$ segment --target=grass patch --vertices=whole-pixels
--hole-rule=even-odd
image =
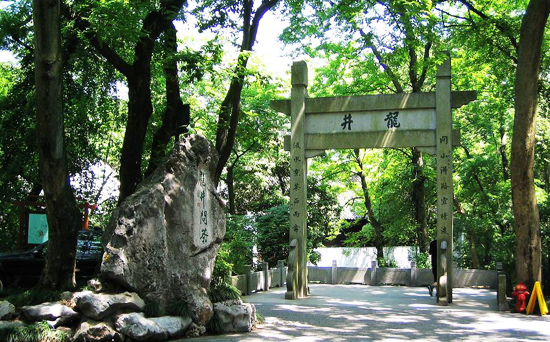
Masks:
[[[175,301],[170,303],[167,308],[167,313],[172,316],[189,317],[191,317],[190,312],[188,305],[185,301],[181,300],[177,301]]]
[[[157,301],[149,300],[150,299],[145,299],[145,306],[143,312],[144,313],[146,317],[157,317],[164,316],[164,311],[161,307]]]
[[[261,324],[265,323],[265,319],[264,318],[260,313],[256,311],[256,324]]]
[[[236,300],[241,299],[241,292],[235,287],[226,283],[222,283],[218,285],[209,289],[208,294],[210,299],[212,303],[221,302],[228,300]]]
[[[23,327],[17,328],[11,331],[5,332],[0,336],[3,341],[10,342],[69,342],[70,339],[68,335],[64,332],[53,329],[51,329],[45,321],[37,323]]]

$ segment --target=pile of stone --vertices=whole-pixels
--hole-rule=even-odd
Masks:
[[[17,316],[15,307],[7,301],[0,302],[0,330],[7,329],[14,329],[30,323],[46,321],[50,327],[66,332],[74,342],[95,342],[112,341],[116,342],[131,341],[163,341],[181,337],[197,337],[205,334],[206,328],[193,322],[190,316],[177,316],[146,317],[143,312],[146,303],[135,293],[129,292],[115,294],[97,293],[90,291],[64,293],[62,301],[22,307]],[[214,325],[221,328],[221,333],[251,331],[255,324],[255,309],[253,304],[247,304],[240,301],[227,302],[214,304]]]

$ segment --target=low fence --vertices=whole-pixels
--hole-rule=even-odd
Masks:
[[[415,267],[415,263],[411,261],[411,268],[379,268],[376,261],[372,262],[371,268],[343,267],[338,267],[334,260],[332,267],[326,267],[308,266],[308,281],[332,284],[340,284],[353,283],[373,286],[388,285],[399,285],[416,287],[421,286],[426,286],[433,283],[433,277],[431,269],[419,269]],[[287,269],[284,265],[284,261],[280,260],[276,269],[268,269],[267,263],[260,263],[261,271],[251,272],[251,266],[246,266],[245,274],[232,277],[232,285],[239,289],[243,294],[247,295],[257,291],[265,291],[272,287],[280,287],[285,285]],[[505,275],[494,270],[454,269],[453,276],[453,287],[479,287],[499,289],[499,273],[501,278]]]
[[[239,289],[243,295],[249,295],[254,292],[259,291],[266,291],[270,288],[275,287],[282,287],[286,282],[287,267],[284,266],[284,261],[279,259],[277,268],[269,269],[267,261],[260,264],[261,271],[251,272],[251,266],[245,266],[245,274],[242,275],[232,276],[232,285]]]
[[[332,284],[356,283],[374,286],[386,285],[421,286],[426,286],[433,283],[433,277],[431,269],[419,269],[415,267],[415,263],[411,261],[411,268],[378,268],[375,260],[369,268],[343,267],[338,267],[334,261],[332,267],[324,267],[308,266],[308,280],[311,282],[318,282]],[[492,270],[454,269],[453,274],[453,287],[476,287],[497,288],[498,282],[498,277],[497,272]]]

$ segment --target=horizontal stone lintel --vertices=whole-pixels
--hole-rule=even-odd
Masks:
[[[432,130],[409,130],[405,131],[394,130],[382,132],[355,132],[324,134],[305,134],[305,141],[306,157],[318,155],[320,150],[335,149],[376,148],[390,148],[419,147],[424,152],[435,154],[436,138],[436,132]],[[460,145],[460,130],[453,130],[452,142],[454,147]],[[291,142],[290,135],[284,136],[284,147],[286,151],[290,151]]]
[[[435,92],[427,92],[423,93],[409,93],[351,96],[312,98],[306,98],[306,114],[315,114],[345,112],[370,111],[383,110],[421,109],[424,108],[435,108],[436,104],[436,96]],[[458,91],[456,92],[451,92],[451,108],[458,108],[476,99],[477,95],[477,91]],[[270,103],[271,108],[279,112],[290,115],[290,100],[272,100]]]

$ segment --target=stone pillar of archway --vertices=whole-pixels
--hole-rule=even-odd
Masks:
[[[437,234],[438,248],[437,252],[438,260],[437,264],[438,284],[438,301],[440,305],[447,305],[452,302],[452,271],[453,249],[453,190],[452,173],[453,169],[452,160],[452,120],[451,97],[451,61],[449,56],[445,61],[438,69],[436,83],[436,142],[437,164]]]
[[[307,161],[305,151],[304,129],[305,123],[305,102],[307,95],[308,72],[307,65],[304,61],[293,62],[291,78],[292,85],[291,96],[291,144],[290,148],[291,154],[290,166],[291,170],[290,181],[290,248],[288,264],[289,270],[287,281],[287,291],[285,295],[287,299],[302,298],[308,296],[307,271],[307,168]]]

